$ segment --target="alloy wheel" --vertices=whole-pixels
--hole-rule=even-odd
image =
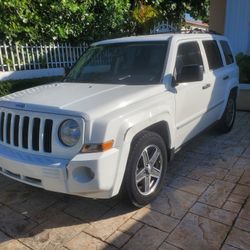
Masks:
[[[150,145],[143,149],[136,166],[136,171],[135,178],[137,190],[143,195],[147,196],[154,192],[158,185],[161,178],[163,167],[163,158],[161,150],[155,145]]]

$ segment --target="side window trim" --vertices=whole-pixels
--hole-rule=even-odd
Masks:
[[[227,66],[225,55],[223,49],[221,45],[220,40],[217,40],[217,44],[220,51],[222,62],[223,60],[223,65],[224,67]]]
[[[224,39],[220,39],[222,40],[218,40],[218,43],[221,50],[222,55],[223,53],[223,58],[224,66],[229,66],[233,64],[235,64],[235,59],[233,54],[232,49],[228,41]],[[232,62],[231,63],[227,63],[226,58],[226,56],[224,50],[222,46],[222,42],[225,42],[229,48],[231,53],[232,58]]]
[[[198,42],[200,49],[203,63],[204,67],[204,72],[205,74],[209,72],[210,71],[208,61],[204,47],[202,43],[203,40],[201,39],[199,39]]]

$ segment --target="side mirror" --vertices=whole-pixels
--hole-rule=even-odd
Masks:
[[[202,65],[187,65],[183,67],[181,71],[177,76],[176,80],[176,84],[183,82],[189,82],[202,81],[203,79],[203,75],[204,69]]]

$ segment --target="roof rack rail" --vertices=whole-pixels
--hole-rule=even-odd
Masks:
[[[188,34],[199,34],[197,33],[206,34],[211,34],[218,35],[222,35],[222,34],[212,30],[204,30],[196,28],[192,30],[181,30],[180,34],[181,33]]]

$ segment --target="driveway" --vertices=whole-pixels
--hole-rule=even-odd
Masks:
[[[165,186],[158,198],[148,206],[137,210],[127,204],[120,198],[115,198],[108,200],[94,200],[69,196],[45,191],[16,182],[0,176],[0,249],[114,249],[118,248],[127,249],[154,249],[167,250],[186,249],[190,250],[197,249],[221,249],[225,250],[242,249],[250,250],[250,113],[238,112],[235,126],[231,133],[224,135],[218,135],[212,130],[207,131],[187,145],[177,154],[175,160],[170,164]]]

